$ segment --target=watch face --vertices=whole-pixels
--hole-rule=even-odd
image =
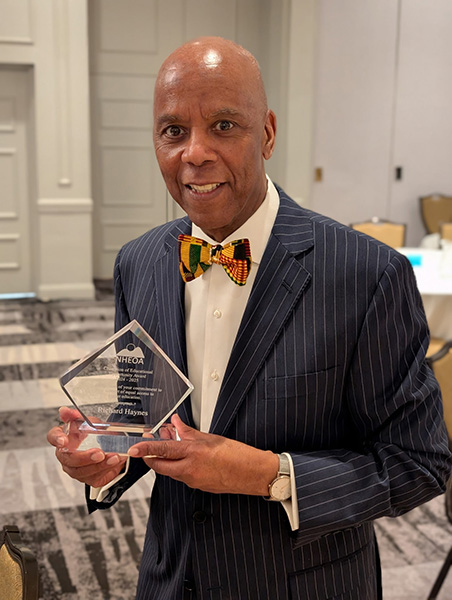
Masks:
[[[286,476],[283,476],[278,478],[272,483],[271,488],[271,495],[274,499],[282,501],[283,500],[287,500],[291,495],[291,491],[290,478]]]

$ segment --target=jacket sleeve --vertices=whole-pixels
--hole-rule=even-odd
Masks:
[[[353,526],[384,516],[397,516],[442,493],[451,470],[451,460],[442,412],[441,396],[438,384],[425,359],[429,335],[421,300],[411,266],[405,258],[395,254],[381,276],[362,324],[344,386],[343,402],[354,428],[349,438],[355,440],[351,448],[335,448],[304,453],[291,453],[295,469],[300,528],[297,534],[303,543],[335,530]]]

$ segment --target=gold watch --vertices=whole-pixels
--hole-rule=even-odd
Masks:
[[[278,454],[279,464],[278,472],[276,478],[270,483],[268,488],[269,494],[269,500],[282,501],[289,499],[291,495],[290,463],[289,458],[283,454]]]

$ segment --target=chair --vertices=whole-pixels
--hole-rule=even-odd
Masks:
[[[375,217],[373,217],[368,221],[350,224],[350,226],[354,229],[373,237],[378,240],[392,247],[401,247],[405,245],[406,228],[406,224],[396,223]]]
[[[449,436],[449,444],[452,450],[452,379],[451,375],[452,369],[452,341],[444,342],[438,350],[438,340],[432,340],[427,355],[427,361],[431,366],[440,385],[443,398],[444,417]],[[452,547],[451,547],[428,597],[428,600],[436,600],[442,585],[452,564]],[[452,525],[452,477],[448,482],[445,496],[446,514],[449,521]]]
[[[452,196],[448,196],[436,193],[421,197],[420,196],[421,211],[422,219],[427,233],[439,233],[440,227],[440,223],[445,222],[452,222]]]
[[[426,356],[428,364],[433,368],[431,359],[446,345],[446,341],[442,338],[431,337],[429,345],[427,351]]]
[[[452,358],[452,340],[440,342],[442,340],[432,338],[427,354],[427,362],[431,367],[439,383],[442,392],[444,413],[444,418],[451,442],[452,447]]]
[[[24,546],[18,527],[11,525],[6,525],[0,533],[0,598],[3,600],[38,600],[38,586],[39,580],[37,560],[28,547]]]
[[[444,222],[440,223],[440,238],[443,239],[452,241],[452,222]]]

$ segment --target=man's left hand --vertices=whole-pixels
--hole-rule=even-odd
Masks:
[[[277,455],[270,451],[264,451],[231,439],[216,435],[201,432],[188,426],[175,413],[170,420],[181,440],[142,441],[129,449],[129,456],[142,457],[146,464],[157,473],[168,476],[185,483],[190,487],[213,493],[231,493],[268,496],[268,486],[276,476],[279,464]]]

